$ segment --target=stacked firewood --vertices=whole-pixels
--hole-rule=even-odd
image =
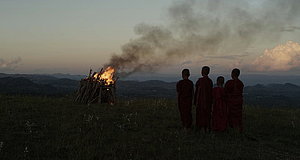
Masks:
[[[85,78],[80,81],[80,87],[77,92],[75,99],[75,102],[83,104],[100,103],[105,103],[114,104],[115,102],[115,84],[108,84],[103,80],[95,78],[95,76],[93,76],[97,73],[93,73],[92,77],[90,73],[89,77]]]

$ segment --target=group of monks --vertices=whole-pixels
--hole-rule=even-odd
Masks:
[[[195,87],[195,92],[193,82],[189,78],[190,74],[189,69],[183,69],[182,74],[183,79],[178,82],[176,86],[177,93],[178,97],[178,105],[181,119],[183,127],[187,129],[192,128],[192,105],[194,104],[196,107],[196,128],[200,129],[204,129],[205,132],[214,131],[225,131],[229,127],[235,128],[242,132],[243,130],[242,119],[243,91],[244,85],[240,79],[239,81],[240,70],[236,68],[232,70],[231,75],[232,79],[227,81],[224,87],[224,77],[220,76],[217,79],[215,88],[213,85],[213,81],[209,77],[210,68],[208,66],[204,66],[201,71],[202,77],[197,80]]]

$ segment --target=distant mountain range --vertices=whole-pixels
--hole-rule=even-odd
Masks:
[[[78,81],[67,79],[58,79],[52,78],[48,79],[44,79],[44,77],[42,81],[36,81],[36,78],[34,81],[24,77],[2,77],[4,78],[0,78],[0,94],[20,94],[41,95],[63,95],[73,93],[78,87]]]
[[[290,83],[298,85],[300,85],[300,75],[284,75],[276,74],[272,75],[260,74],[242,74],[240,77],[246,86],[252,86],[258,84],[262,84],[266,85],[272,83],[277,83],[281,84],[286,83]],[[161,80],[167,82],[175,82],[182,78],[181,77],[180,73],[176,75],[174,74],[160,74],[154,73],[152,74],[134,74],[121,80],[135,80],[142,81],[153,80],[153,79],[157,80]],[[196,82],[197,80],[200,76],[199,74],[192,74],[190,78],[192,81]],[[221,74],[209,74],[210,78],[215,82],[217,78]],[[230,79],[230,75],[228,74],[223,75],[224,76],[226,80]]]
[[[291,83],[300,86],[300,75],[284,75],[276,74],[272,75],[260,74],[242,74],[240,78],[244,83],[247,86],[252,86],[258,84],[262,84],[267,85],[272,83],[277,84]],[[179,74],[169,74],[149,73],[136,73],[126,77],[122,77],[121,80],[128,81],[142,81],[155,80],[159,80],[167,82],[175,82],[181,79],[181,75]],[[79,80],[87,76],[88,75],[80,75],[64,74],[60,73],[50,74],[6,74],[0,73],[0,78],[9,76],[12,77],[23,77],[28,78],[34,81],[37,80],[37,81],[47,78],[45,79],[52,78],[65,78],[75,80]],[[192,74],[190,78],[192,81],[196,82],[200,75],[198,74]],[[210,74],[210,78],[215,82],[216,78],[221,75],[217,74]],[[228,73],[227,75],[223,75],[225,78],[225,80],[230,79],[230,75]]]
[[[62,95],[71,94],[75,93],[79,86],[79,80],[70,79],[60,75],[62,78],[57,77],[50,75],[44,75],[12,74],[4,74],[0,73],[0,94],[14,94],[58,96]],[[260,84],[245,87],[244,92],[245,103],[248,104],[262,106],[267,106],[271,107],[276,106],[289,106],[300,107],[299,101],[300,97],[300,86],[290,83],[283,84],[270,84],[266,85]],[[129,80],[125,81],[119,80],[116,85],[117,89],[117,96],[121,98],[152,98],[160,97],[165,98],[176,98],[176,89],[175,91],[176,82],[166,82],[157,80],[141,81],[137,81]]]

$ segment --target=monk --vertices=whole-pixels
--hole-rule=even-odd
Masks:
[[[202,129],[203,128],[205,132],[210,131],[211,107],[212,109],[212,92],[213,84],[212,80],[208,77],[209,71],[210,73],[210,69],[208,66],[204,66],[202,69],[201,73],[203,77],[198,79],[198,80],[196,83],[196,87],[194,103],[196,106],[196,127],[200,129]]]
[[[226,99],[228,110],[228,118],[229,126],[233,128],[237,128],[241,134],[243,130],[242,119],[242,115],[243,95],[243,91],[244,85],[242,81],[238,78],[240,74],[240,70],[236,68],[232,70],[231,75],[232,79],[227,81],[225,85],[225,91]]]
[[[224,84],[224,78],[223,76],[219,76],[217,79],[217,86],[213,88],[212,94],[213,96],[212,123],[212,130],[215,131],[222,131],[226,130],[227,126],[227,109],[225,99],[225,94],[223,86]]]
[[[178,98],[178,105],[183,128],[187,129],[191,128],[192,124],[192,113],[191,115],[192,105],[193,96],[194,92],[193,83],[192,81],[188,79],[190,75],[190,73],[188,69],[183,69],[182,72],[182,76],[183,80],[181,80],[177,83],[176,87]]]

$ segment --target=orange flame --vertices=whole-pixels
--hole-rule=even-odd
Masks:
[[[112,67],[110,66],[108,67],[103,71],[97,73],[93,75],[92,79],[93,77],[93,79],[101,82],[101,81],[105,83],[105,85],[107,85],[114,84],[115,82],[114,77],[115,69]]]
[[[114,78],[113,80],[114,76],[115,69],[109,66],[109,67],[106,68],[104,72],[100,75],[100,79],[105,80],[106,84],[110,85],[108,84],[113,84],[114,82]]]

